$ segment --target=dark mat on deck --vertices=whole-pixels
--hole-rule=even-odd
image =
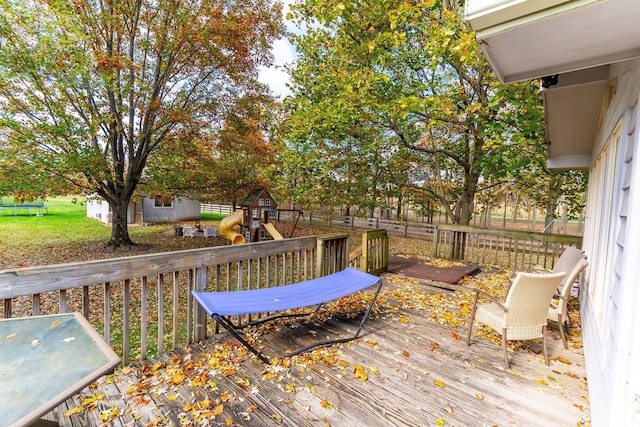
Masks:
[[[428,265],[426,260],[400,255],[389,255],[389,272],[415,278],[430,280],[453,284],[457,284],[459,280],[466,276],[472,276],[477,274],[481,271],[478,266],[470,263],[464,263],[464,265],[456,265],[449,267],[439,267]]]

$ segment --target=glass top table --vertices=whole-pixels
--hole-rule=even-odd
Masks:
[[[4,319],[0,319],[0,425],[19,426],[31,424],[102,375],[111,372],[120,361],[118,357],[82,315],[78,313],[67,313],[54,315]]]

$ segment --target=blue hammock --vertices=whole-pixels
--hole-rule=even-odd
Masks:
[[[260,313],[277,312],[317,305],[317,312],[324,303],[358,292],[377,284],[375,294],[370,303],[356,332],[352,337],[318,342],[304,347],[285,355],[289,357],[319,346],[350,341],[357,338],[376,300],[382,285],[381,278],[352,268],[348,268],[339,272],[319,278],[285,286],[230,292],[204,292],[192,291],[193,296],[209,315],[219,323],[246,347],[264,362],[269,364],[269,360],[237,333],[239,329],[283,317],[296,317],[309,314],[281,314],[265,318],[240,326],[233,323],[227,316],[243,315]]]

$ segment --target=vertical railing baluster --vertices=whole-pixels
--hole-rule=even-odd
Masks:
[[[158,278],[157,290],[158,310],[157,317],[158,315],[157,334],[157,354],[159,355],[164,353],[164,275],[159,273]]]
[[[196,308],[196,312],[194,322],[195,326],[194,339],[197,343],[207,338],[206,330],[207,315],[204,309],[198,304]],[[197,291],[203,291],[206,289],[207,279],[207,271],[206,267],[197,267],[195,270],[195,274],[194,289]]]
[[[32,315],[35,316],[39,316],[40,314],[40,294],[33,294],[32,297]]]
[[[83,286],[82,308],[82,313],[84,317],[88,320],[89,320],[90,314],[90,303],[89,290],[89,286]]]
[[[105,342],[110,345],[111,343],[111,327],[110,323],[111,315],[111,286],[109,282],[105,282],[103,290],[104,297],[103,318],[103,324],[104,332],[103,334]]]
[[[148,280],[147,276],[143,276],[141,282],[141,300],[140,325],[141,329],[140,334],[140,356],[141,360],[147,360],[147,342],[148,328],[147,330],[148,322],[147,316],[148,304]]]
[[[5,299],[4,300],[4,318],[11,318],[12,316],[12,300],[9,298]]]
[[[179,328],[180,324],[179,313],[180,313],[179,306],[179,282],[177,272],[174,272],[173,277],[173,341],[172,339],[174,349],[178,347],[179,343]]]
[[[130,358],[130,345],[129,341],[130,337],[130,279],[125,279],[123,289],[123,307],[122,311],[123,319],[122,344],[123,348],[122,357],[122,361],[125,366],[129,364]]]
[[[67,313],[67,306],[68,298],[66,289],[64,289],[59,291],[59,312],[62,313]]]

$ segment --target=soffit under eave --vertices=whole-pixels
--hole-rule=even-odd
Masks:
[[[590,167],[591,155],[598,129],[604,92],[608,81],[604,79],[567,86],[547,89],[543,91],[545,107],[546,128],[548,145],[548,168],[553,169],[586,169]]]

